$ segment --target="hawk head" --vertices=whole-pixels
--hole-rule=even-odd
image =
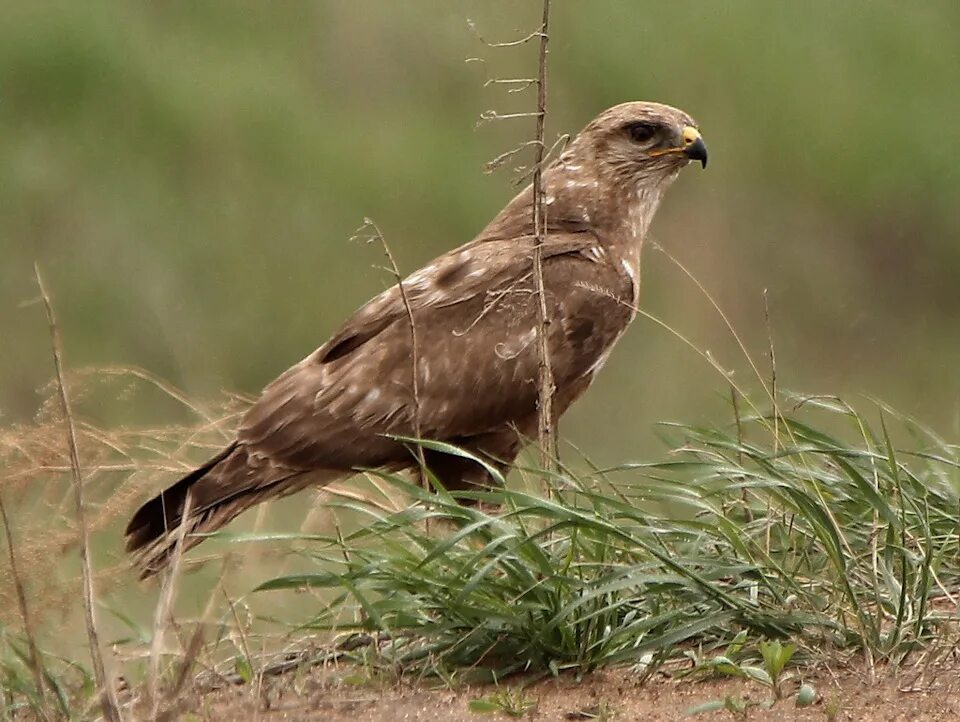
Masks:
[[[685,112],[663,104],[637,101],[624,103],[603,111],[582,130],[547,169],[543,178],[548,229],[581,230],[588,229],[599,233],[605,242],[633,242],[644,237],[665,189],[676,179],[681,169],[692,161],[707,162],[707,150],[694,120]],[[532,235],[532,188],[528,186],[516,196],[480,235],[480,240]]]
[[[707,162],[707,151],[695,121],[683,111],[663,104],[648,102],[628,102],[607,109],[587,125],[567,150],[569,157],[589,159],[603,175],[612,175],[624,180],[656,182],[661,179],[673,179],[680,169],[692,161],[700,161],[704,168]]]

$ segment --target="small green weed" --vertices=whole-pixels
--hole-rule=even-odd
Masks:
[[[502,688],[487,697],[471,700],[468,705],[470,711],[478,713],[500,713],[517,718],[522,717],[537,707],[537,701],[525,696],[521,688]]]

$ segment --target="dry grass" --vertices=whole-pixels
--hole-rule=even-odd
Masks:
[[[237,422],[252,400],[232,393],[201,406],[177,388],[138,368],[111,367],[68,371],[64,378],[74,395],[77,451],[83,471],[83,487],[95,574],[92,580],[107,641],[113,654],[127,717],[168,719],[182,707],[181,690],[191,689],[197,672],[216,679],[236,674],[238,669],[258,669],[313,642],[276,625],[264,624],[261,611],[243,595],[265,573],[262,564],[274,572],[296,567],[296,543],[274,552],[266,545],[233,545],[219,549],[213,541],[179,565],[186,576],[166,588],[165,603],[154,607],[158,592],[154,583],[136,583],[136,573],[123,550],[122,529],[133,512],[147,498],[220,449],[234,435]],[[93,710],[89,650],[83,646],[83,617],[78,601],[83,593],[74,502],[71,458],[56,381],[41,389],[42,400],[33,422],[0,428],[0,492],[11,521],[5,530],[14,541],[15,568],[8,562],[0,564],[0,684],[13,706],[26,705],[32,715],[59,717],[67,710]],[[107,428],[94,421],[94,413],[105,405],[156,404],[160,397],[181,420],[163,426]],[[334,528],[330,512],[320,504],[304,509],[302,494],[294,510],[277,525],[307,539],[311,531]],[[45,695],[29,659],[29,642],[35,638],[43,674],[54,693]],[[367,492],[355,486],[349,490],[333,487],[323,492],[363,501]],[[20,583],[34,633],[24,635],[23,608],[17,596]],[[247,518],[256,533],[266,524],[267,506]],[[153,678],[153,696],[141,682]],[[240,596],[226,594],[230,587],[242,591]]]
[[[42,684],[32,683],[35,695],[26,697],[37,715],[56,718],[66,708],[83,709],[92,688],[102,687],[68,660],[77,660],[82,667],[89,666],[89,648],[82,650],[82,616],[78,602],[86,592],[79,554],[84,534],[76,518],[75,463],[71,456],[71,436],[64,433],[66,422],[72,420],[77,459],[82,474],[86,532],[95,573],[89,581],[100,628],[106,612],[115,599],[129,600],[133,573],[122,551],[122,526],[136,507],[168,481],[222,445],[248,401],[232,396],[208,407],[199,407],[178,390],[140,369],[116,367],[65,372],[63,382],[72,392],[78,413],[71,419],[65,413],[57,380],[42,389],[43,400],[33,422],[0,429],[0,490],[10,521],[6,530],[16,547],[9,552],[18,564],[0,564],[0,627],[8,646],[0,652],[7,679],[3,687],[24,686],[17,678],[16,640],[38,643],[40,663],[33,674],[45,676],[60,707],[50,702]],[[153,429],[101,428],[84,413],[105,403],[140,399],[158,394],[185,408],[187,421]],[[138,653],[120,649],[123,654],[113,674],[136,677],[140,672],[128,669],[131,657],[139,668]],[[140,616],[136,609],[118,610],[132,620]],[[31,624],[25,628],[22,616],[26,606]],[[115,682],[113,676],[104,680],[107,688]],[[104,625],[114,631],[116,623]],[[17,599],[22,588],[24,601]]]
[[[76,429],[78,451],[84,471],[84,490],[89,507],[88,528],[93,537],[116,531],[142,501],[176,475],[192,469],[192,464],[222,447],[248,402],[232,395],[211,406],[202,408],[193,403],[184,404],[197,421],[143,429],[103,429],[85,418],[83,410],[106,398],[132,398],[157,390],[181,404],[186,398],[177,390],[138,368],[83,369],[66,375],[76,394],[79,408]],[[33,422],[0,429],[0,492],[11,509],[24,582],[37,609],[37,623],[44,627],[72,609],[81,590],[77,567],[71,562],[79,534],[72,509],[70,449],[63,431],[64,420],[54,384],[44,389],[45,397]],[[108,564],[101,564],[95,580],[100,593],[107,594],[129,580],[128,561],[118,554],[115,538],[108,554],[101,551],[103,544],[93,544]],[[17,625],[15,588],[9,566],[0,567],[0,622],[8,627]]]

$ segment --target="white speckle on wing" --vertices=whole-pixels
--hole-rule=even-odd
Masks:
[[[584,180],[577,178],[573,178],[566,181],[564,187],[567,189],[573,189],[594,188],[598,186],[597,181]]]
[[[528,331],[510,340],[496,344],[494,350],[497,356],[504,360],[509,360],[515,358],[534,341],[537,334],[537,327],[531,327]]]
[[[405,287],[419,288],[421,289],[426,287],[438,270],[437,264],[431,264],[411,274],[403,283]]]

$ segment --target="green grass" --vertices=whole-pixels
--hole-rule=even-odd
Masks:
[[[549,480],[544,493],[522,488],[435,495],[397,477],[383,477],[415,502],[397,514],[384,512],[382,506],[350,500],[337,502],[366,520],[355,533],[313,541],[308,553],[318,571],[271,579],[258,588],[264,593],[309,587],[335,590],[331,605],[301,625],[306,629],[377,631],[390,636],[374,662],[417,673],[502,677],[516,672],[586,673],[604,665],[637,664],[643,670],[681,657],[692,648],[720,649],[744,633],[754,640],[787,638],[800,647],[796,658],[810,663],[855,651],[896,666],[911,653],[941,641],[953,610],[960,563],[960,471],[956,449],[917,424],[875,403],[861,413],[838,399],[808,398],[774,417],[756,416],[724,428],[667,425],[676,443],[667,461],[575,474],[528,474]],[[901,448],[892,443],[893,432],[910,442]]]
[[[82,664],[40,651],[38,664],[43,681],[43,689],[39,690],[32,668],[28,643],[22,636],[0,625],[0,690],[2,694],[1,720],[16,716],[20,711],[35,711],[40,717],[57,718],[71,718],[71,712],[83,709],[96,690],[91,673]]]

